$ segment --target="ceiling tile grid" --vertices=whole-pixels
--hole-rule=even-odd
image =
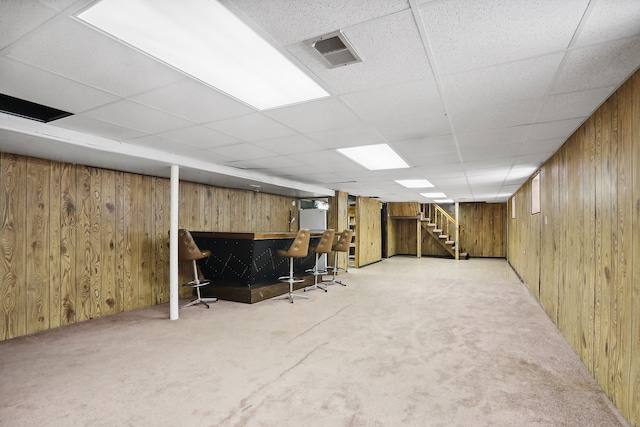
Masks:
[[[324,194],[337,189],[390,201],[425,201],[420,189],[405,189],[395,179],[426,178],[449,197],[463,201],[505,201],[581,125],[584,120],[640,66],[640,3],[636,0],[434,0],[318,0],[311,3],[294,0],[226,0],[222,1],[327,89],[330,97],[261,112],[76,20],[73,14],[91,4],[91,0],[45,0],[30,2],[0,2],[0,93],[70,111],[76,114],[45,125],[0,115],[0,149],[55,159],[67,157],[82,162],[81,154],[93,152],[88,141],[95,137],[118,142],[125,153],[133,146],[136,158],[115,151],[86,156],[86,164],[142,172],[159,171],[179,158],[185,168],[184,177],[245,188],[261,179],[265,188],[284,194],[305,194],[300,189],[311,183]],[[411,168],[371,172],[334,151],[338,148],[387,143],[411,164]],[[364,62],[330,69],[305,40],[341,29]],[[28,135],[29,144],[14,142],[21,131]],[[73,143],[63,143],[71,135],[75,135]],[[284,178],[291,188],[277,184]]]

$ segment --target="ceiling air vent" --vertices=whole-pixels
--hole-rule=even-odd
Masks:
[[[28,101],[3,94],[0,94],[0,113],[4,113],[45,123],[63,118],[72,115],[71,113]]]
[[[359,56],[341,31],[337,31],[312,39],[306,41],[315,51],[319,53],[329,66],[331,68],[362,62]]]

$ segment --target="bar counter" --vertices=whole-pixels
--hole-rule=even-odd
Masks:
[[[196,243],[201,250],[210,250],[212,255],[197,262],[204,277],[212,281],[213,286],[203,287],[203,291],[208,288],[219,293],[224,288],[242,287],[255,289],[262,288],[266,285],[279,284],[278,277],[288,275],[289,271],[289,258],[278,256],[277,251],[281,249],[288,250],[298,232],[216,232],[192,231],[191,233]],[[306,257],[294,259],[294,274],[301,277],[307,275],[304,270],[314,268],[315,256],[310,250]],[[310,246],[315,246],[323,233],[311,233]],[[252,297],[250,301],[245,297],[241,297],[243,302],[254,302]],[[223,295],[222,299],[238,300],[238,298],[226,298]]]

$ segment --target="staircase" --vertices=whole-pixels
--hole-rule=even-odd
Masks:
[[[451,256],[456,257],[456,249],[455,232],[456,222],[454,218],[440,206],[436,204],[423,204],[420,216],[420,220],[422,224],[422,229],[427,231]],[[470,256],[459,247],[459,259],[468,259]],[[461,225],[459,230],[462,230]]]

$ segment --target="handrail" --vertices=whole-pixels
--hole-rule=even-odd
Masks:
[[[451,236],[450,232],[450,223],[452,229],[455,229],[455,225],[456,221],[448,212],[438,205],[429,203],[430,204],[424,204],[422,209],[421,216],[425,219],[425,215],[430,219],[432,224],[436,224],[438,228],[443,230],[445,235]]]
[[[423,220],[428,218],[431,226],[435,226],[436,229],[441,230],[441,235],[446,235],[448,241],[454,241],[454,246],[458,252],[459,250],[460,233],[465,230],[461,224],[458,224],[458,234],[456,237],[456,222],[455,218],[439,205],[434,203],[426,203],[421,206],[420,218]],[[444,245],[446,242],[440,242]],[[451,230],[453,234],[450,233]]]

